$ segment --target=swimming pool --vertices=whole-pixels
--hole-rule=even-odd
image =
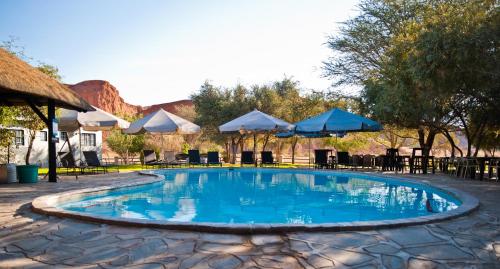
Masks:
[[[331,171],[291,169],[227,168],[214,168],[212,169],[180,169],[158,170],[152,172],[165,177],[162,181],[145,185],[111,189],[105,192],[90,193],[75,199],[67,199],[56,206],[62,210],[85,215],[100,216],[108,219],[112,218],[169,223],[232,225],[272,224],[281,225],[319,225],[337,223],[377,221],[397,220],[412,218],[423,218],[456,210],[463,202],[451,193],[428,185],[409,180],[383,177],[371,174]]]

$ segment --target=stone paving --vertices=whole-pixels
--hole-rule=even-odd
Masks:
[[[302,232],[274,235],[254,235],[248,236],[186,232],[158,229],[122,227],[40,215],[31,212],[29,203],[33,198],[41,195],[75,189],[113,184],[117,182],[142,180],[143,176],[134,173],[103,176],[86,176],[79,179],[65,178],[58,183],[43,182],[32,185],[0,185],[0,268],[38,268],[51,267],[107,268],[118,267],[141,268],[375,268],[500,268],[500,183],[453,179],[442,175],[413,176],[420,179],[447,185],[464,190],[480,199],[481,205],[478,210],[467,216],[448,221],[425,225],[393,229],[353,232],[309,233]]]

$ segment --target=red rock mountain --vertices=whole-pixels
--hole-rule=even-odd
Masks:
[[[157,104],[145,107],[142,107],[142,113],[145,115],[158,110],[161,108],[169,112],[176,114],[176,111],[177,113],[179,107],[184,106],[193,106],[193,102],[190,100],[180,100],[178,101],[173,101],[175,102]]]
[[[66,85],[80,95],[88,102],[93,105],[113,114],[120,115],[134,115],[140,113],[144,115],[148,114],[162,108],[165,110],[175,114],[177,111],[178,106],[182,105],[187,106],[193,106],[192,100],[183,100],[167,103],[162,103],[144,107],[130,104],[124,101],[115,87],[107,81],[101,80],[88,80],[72,85]]]

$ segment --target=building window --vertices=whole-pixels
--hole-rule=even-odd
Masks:
[[[68,136],[67,132],[63,131],[61,131],[60,134],[60,140],[62,141],[66,141],[68,140]]]
[[[88,133],[82,133],[82,142],[83,146],[96,146],[96,134]]]
[[[40,131],[39,134],[39,140],[42,141],[46,141],[48,140],[48,136],[47,131]]]
[[[24,144],[24,130],[14,130],[15,137],[14,139],[14,143],[15,145],[19,145],[23,146]]]

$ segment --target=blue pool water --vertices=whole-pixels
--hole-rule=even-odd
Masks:
[[[158,170],[154,172],[166,176],[163,182],[113,190],[105,194],[96,194],[87,196],[82,200],[69,202],[60,205],[63,209],[103,216],[184,222],[205,222],[246,224],[253,223],[311,224],[353,221],[382,220],[416,217],[447,211],[458,207],[461,202],[449,194],[427,185],[410,183],[400,180],[388,179],[365,174],[304,170],[237,168],[233,170],[222,168],[216,169],[194,169]]]

